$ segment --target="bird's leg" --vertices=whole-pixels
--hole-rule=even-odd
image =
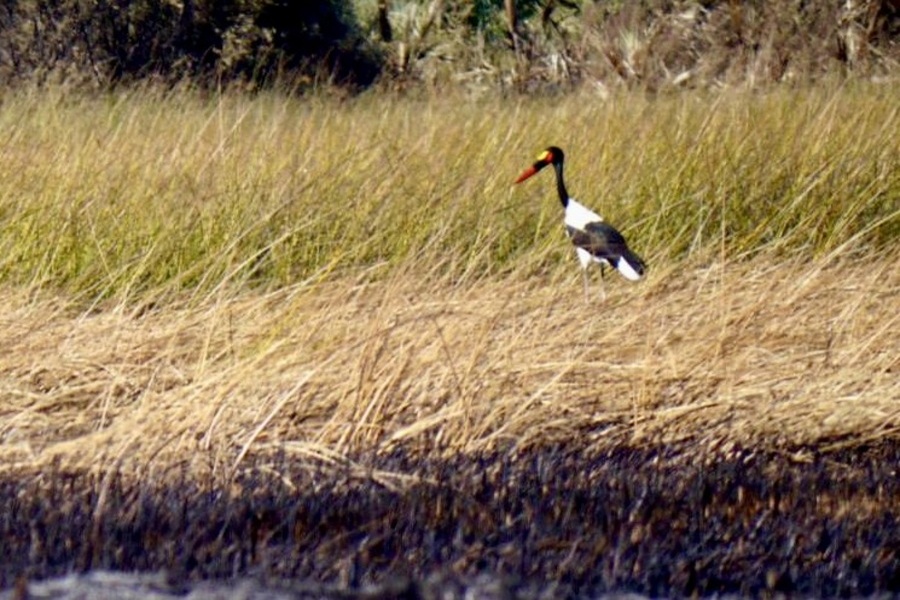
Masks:
[[[605,266],[602,262],[600,265],[601,277],[600,300],[604,301],[606,300],[605,283]]]
[[[589,303],[590,301],[589,292],[588,271],[587,267],[582,269],[583,277],[583,282],[585,302]]]

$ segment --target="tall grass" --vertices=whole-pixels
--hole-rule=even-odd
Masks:
[[[131,91],[100,97],[16,93],[5,98],[0,128],[4,141],[0,166],[0,218],[4,235],[0,279],[12,283],[57,288],[89,298],[136,299],[149,290],[203,293],[221,286],[276,286],[348,272],[384,273],[397,268],[413,268],[421,277],[478,277],[512,269],[545,270],[568,261],[568,249],[559,241],[558,209],[549,175],[512,190],[510,180],[544,145],[558,144],[568,151],[570,192],[623,229],[654,262],[722,252],[736,258],[770,251],[807,256],[890,245],[898,234],[900,123],[894,87],[778,91],[767,94],[692,94],[652,98],[630,95],[603,101],[590,97],[543,100],[468,102],[463,99],[401,100],[374,96],[344,103],[290,99],[274,95],[209,97],[189,92]]]
[[[897,320],[900,123],[894,88],[866,86],[737,93],[504,100],[361,98],[351,101],[133,90],[102,97],[22,92],[7,94],[0,117],[0,259],[2,411],[0,415],[0,452],[7,468],[62,458],[83,465],[188,465],[228,475],[251,453],[287,452],[301,459],[340,463],[356,452],[408,449],[455,452],[578,439],[589,445],[686,441],[717,448],[756,443],[788,448],[857,443],[900,435]],[[639,285],[607,280],[608,300],[585,305],[549,173],[512,188],[514,176],[550,143],[567,150],[570,192],[620,227],[652,267]]]

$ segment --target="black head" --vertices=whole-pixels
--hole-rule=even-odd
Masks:
[[[515,182],[518,183],[532,176],[547,166],[552,165],[561,167],[564,161],[564,153],[559,147],[551,146],[541,152],[534,163],[522,172]]]
[[[564,153],[559,147],[551,146],[543,151],[539,159],[543,159],[548,164],[562,164],[564,161]]]

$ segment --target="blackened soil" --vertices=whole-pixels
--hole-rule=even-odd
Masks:
[[[653,596],[789,593],[807,596],[855,596],[900,591],[900,442],[886,443],[821,455],[811,450],[782,453],[744,450],[702,455],[681,448],[625,449],[591,455],[574,448],[545,448],[439,460],[402,454],[359,459],[375,469],[418,476],[418,484],[361,475],[358,471],[312,470],[286,458],[262,461],[228,485],[170,474],[162,480],[57,471],[6,476],[0,483],[0,590],[22,581],[96,570],[163,572],[178,586],[201,580],[252,577],[269,580],[329,583],[351,590],[397,580],[424,580],[436,573],[467,578],[489,575],[528,585],[553,585],[554,596],[582,596],[627,591]]]

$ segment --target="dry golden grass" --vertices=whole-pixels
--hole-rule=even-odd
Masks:
[[[704,449],[753,444],[782,448],[859,444],[900,435],[900,273],[896,243],[900,190],[896,96],[878,87],[736,95],[509,102],[365,99],[352,103],[151,93],[102,98],[14,96],[5,104],[0,189],[3,259],[0,263],[0,457],[5,469],[42,466],[56,460],[75,466],[149,471],[184,466],[226,478],[253,458],[283,452],[309,462],[344,465],[350,456],[399,448],[425,452],[466,452],[578,440],[591,447],[685,441]],[[509,182],[550,142],[569,150],[571,192],[618,224],[652,266],[647,280],[634,286],[608,275],[606,302],[583,303],[577,265],[558,225],[559,211],[548,175],[510,191]]]
[[[247,456],[283,452],[298,459],[340,463],[355,452],[386,451],[399,446],[428,452],[471,451],[581,439],[587,447],[685,441],[707,450],[737,444],[777,447],[853,445],[900,436],[900,273],[896,253],[861,261],[716,263],[704,268],[658,267],[647,282],[634,286],[608,281],[608,301],[585,306],[576,269],[563,277],[491,280],[465,287],[420,285],[406,276],[373,283],[342,281],[229,297],[200,306],[172,307],[138,316],[119,310],[85,315],[55,300],[5,291],[0,333],[5,351],[0,363],[4,399],[0,451],[6,468],[42,465],[54,460],[85,467],[117,466],[140,472],[179,465],[228,476]]]

